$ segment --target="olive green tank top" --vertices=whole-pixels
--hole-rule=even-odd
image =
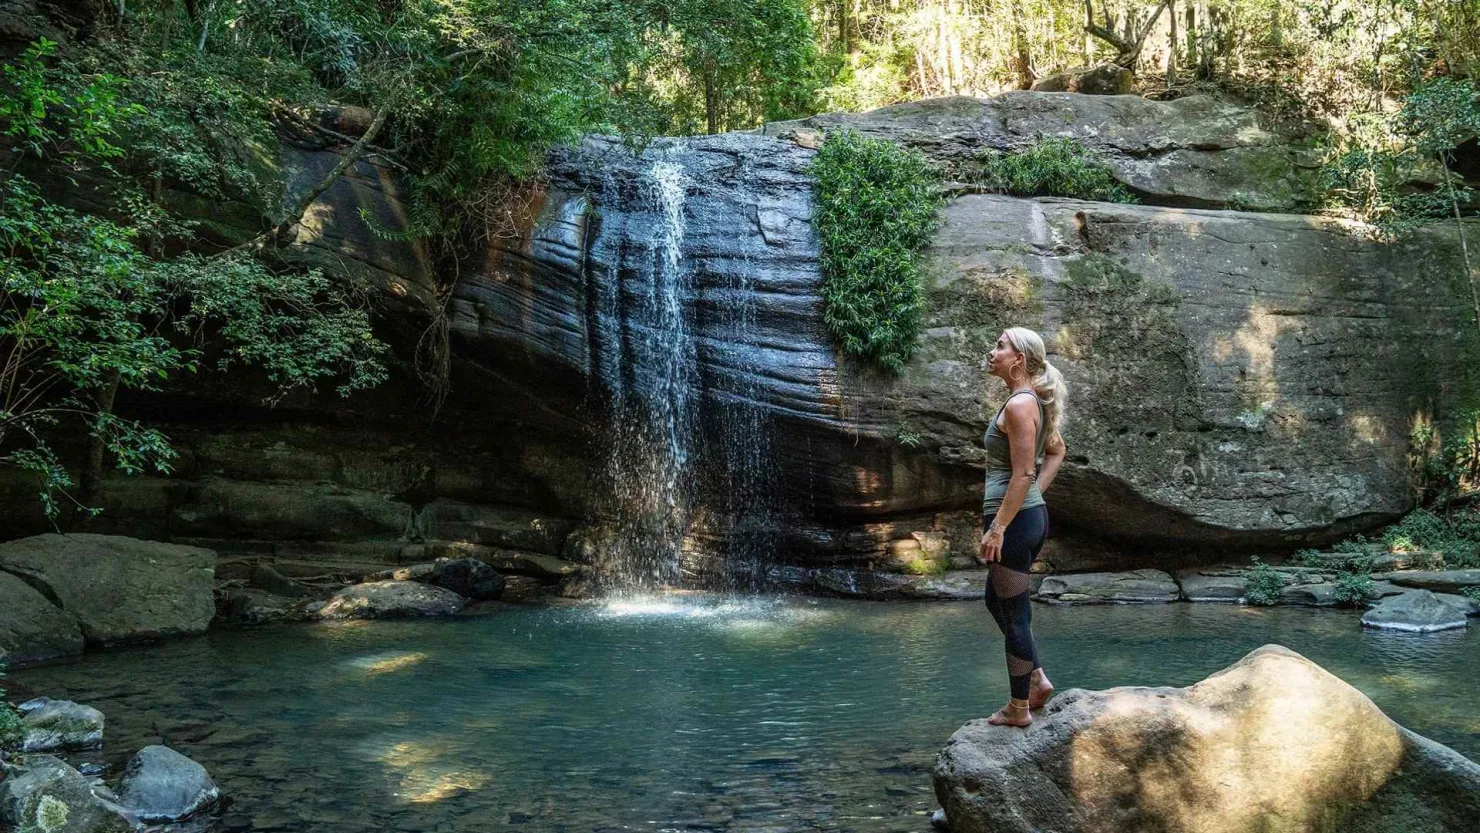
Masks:
[[[1002,406],[990,422],[983,440],[986,452],[986,468],[983,507],[984,518],[994,515],[1002,503],[1012,476],[1012,462],[1009,438],[999,429],[998,424],[1007,402]],[[1031,390],[1022,390],[1009,396],[1008,401],[1021,394],[1033,394],[1039,408],[1039,423],[1035,444],[1034,471],[1038,459],[1042,454],[1046,437],[1046,415],[1043,401]],[[1030,487],[1021,508],[1026,509],[1046,503],[1035,481]]]

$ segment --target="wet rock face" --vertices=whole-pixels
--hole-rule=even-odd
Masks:
[[[609,519],[636,505],[666,520],[650,533],[700,554],[726,553],[734,564],[771,552],[806,567],[887,568],[900,542],[926,532],[950,541],[949,560],[969,559],[975,542],[985,422],[1000,402],[1000,386],[985,374],[984,355],[1001,328],[1018,323],[1040,330],[1069,382],[1068,461],[1047,497],[1056,533],[1041,557],[1057,571],[1178,567],[1221,560],[1231,550],[1320,545],[1409,509],[1405,452],[1414,421],[1452,412],[1476,363],[1463,355],[1468,299],[1449,285],[1460,261],[1451,229],[1434,229],[1398,246],[1377,245],[1345,223],[1312,217],[1194,209],[1227,205],[1269,208],[1301,204],[1308,187],[1300,153],[1258,127],[1250,113],[1200,96],[1158,103],[1133,97],[1013,92],[993,99],[949,98],[768,126],[757,133],[656,140],[640,154],[601,138],[552,154],[549,180],[526,234],[464,264],[449,304],[454,391],[434,429],[419,422],[415,387],[400,383],[344,403],[291,403],[254,423],[233,420],[249,393],[206,380],[183,396],[197,421],[165,426],[184,453],[176,477],[109,482],[100,530],[216,543],[267,542],[276,552],[312,558],[354,544],[366,559],[392,564],[403,541],[444,540],[558,555],[575,519]],[[916,147],[942,162],[959,162],[984,149],[1019,149],[1042,135],[1071,135],[1106,153],[1117,177],[1152,204],[1136,206],[967,194],[950,201],[927,259],[927,319],[918,356],[896,377],[840,359],[823,325],[809,174],[818,133],[846,127]],[[388,297],[387,328],[413,346],[436,299],[435,269],[416,246],[373,239],[358,218],[361,207],[394,229],[405,209],[393,174],[363,162],[309,213],[312,223],[283,257],[344,273]],[[283,152],[300,186],[332,167],[336,149],[299,142]],[[35,514],[31,484],[3,482],[0,503]]]
[[[1359,691],[1290,650],[1272,645],[1258,649],[1226,669],[1188,688],[1121,687],[1104,691],[1072,690],[1055,697],[1026,730],[971,721],[956,732],[938,756],[933,777],[952,833],[1013,833],[1048,830],[1070,833],[1107,833],[1143,829],[1150,818],[1158,829],[1232,833],[1263,829],[1275,818],[1280,830],[1365,833],[1383,830],[1444,831],[1467,829],[1480,805],[1480,766],[1394,723]]]
[[[1408,510],[1407,439],[1414,420],[1451,410],[1469,369],[1455,335],[1465,327],[1466,299],[1449,285],[1459,248],[1442,228],[1401,246],[1375,244],[1349,223],[1311,217],[972,195],[951,201],[927,258],[927,322],[918,355],[897,378],[840,359],[823,328],[807,166],[815,151],[766,135],[731,134],[656,142],[641,158],[600,140],[557,154],[541,214],[522,244],[497,253],[461,285],[453,301],[458,349],[511,379],[581,379],[582,400],[548,385],[561,411],[585,406],[600,424],[602,400],[641,398],[644,386],[678,378],[694,412],[688,458],[694,484],[749,476],[752,491],[772,491],[777,549],[804,563],[884,561],[892,541],[957,524],[951,555],[969,556],[981,477],[981,435],[1002,391],[985,373],[985,354],[1001,328],[1018,323],[1041,331],[1072,389],[1065,436],[1071,455],[1047,499],[1059,531],[1108,539],[1138,551],[1139,565],[1071,546],[1053,558],[1056,569],[1119,569],[1157,562],[1157,553],[1318,544]],[[1201,98],[1162,103],[1131,98],[1017,93],[990,100],[945,99],[766,128],[766,134],[849,127],[914,145],[943,160],[976,148],[1018,146],[1050,125],[1118,154],[1119,176],[1165,202],[1197,190],[1204,205],[1233,186],[1196,180],[1248,153],[1273,154],[1291,171],[1290,149],[1256,127],[1249,113]],[[665,217],[651,196],[653,171],[660,163],[680,167],[682,233],[673,245],[688,272],[680,295],[688,341],[663,357],[683,372],[647,378],[643,357],[660,347],[650,300],[658,290]],[[760,427],[754,444],[731,423],[738,412]],[[1275,188],[1278,177],[1250,174],[1248,182]]]

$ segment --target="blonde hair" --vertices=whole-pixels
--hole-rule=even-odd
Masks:
[[[1045,344],[1041,336],[1032,330],[1021,327],[1013,327],[1004,331],[1004,335],[1009,343],[1024,356],[1031,384],[1038,396],[1044,402],[1049,431],[1046,436],[1050,436],[1060,431],[1068,393],[1066,383],[1060,371],[1047,361]]]

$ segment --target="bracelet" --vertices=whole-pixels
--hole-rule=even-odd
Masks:
[[[1001,525],[999,520],[994,518],[987,529],[987,533],[989,534],[993,532],[1003,533],[1003,528]]]

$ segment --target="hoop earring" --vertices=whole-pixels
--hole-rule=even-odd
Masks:
[[[1018,374],[1014,375],[1011,371],[1017,369],[1015,365],[1014,368],[1009,370],[1009,377],[1014,381],[1025,377],[1027,373]]]

